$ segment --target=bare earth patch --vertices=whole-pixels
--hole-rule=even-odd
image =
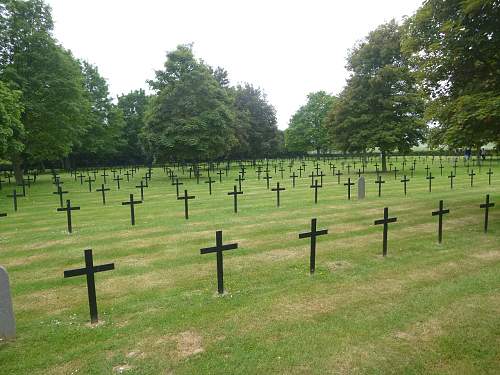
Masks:
[[[194,331],[185,331],[181,333],[174,337],[177,343],[177,352],[178,356],[182,358],[186,358],[200,353],[204,351],[204,349],[202,346],[202,337]]]

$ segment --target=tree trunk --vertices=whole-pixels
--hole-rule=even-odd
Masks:
[[[387,167],[386,152],[384,151],[381,152],[382,162],[382,172],[387,172]]]
[[[24,171],[23,166],[23,161],[21,157],[17,155],[12,161],[14,171],[15,179],[17,184],[22,184],[23,180]]]

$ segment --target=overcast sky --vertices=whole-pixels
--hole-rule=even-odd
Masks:
[[[175,49],[178,44],[193,43],[195,55],[213,66],[222,66],[228,71],[231,83],[248,82],[263,89],[277,111],[279,128],[285,129],[291,116],[305,102],[307,93],[322,90],[335,94],[341,91],[348,74],[344,67],[348,49],[375,27],[393,18],[399,20],[405,15],[412,15],[423,0],[314,0],[290,1],[254,0],[250,1],[226,0],[45,0],[52,6],[56,38],[77,57],[85,59],[98,66],[100,73],[107,79],[112,96],[140,88],[148,88],[145,80],[153,78],[155,70],[162,68],[167,51]]]

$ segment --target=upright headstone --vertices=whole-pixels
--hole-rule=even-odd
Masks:
[[[358,199],[364,199],[365,197],[365,180],[364,176],[361,176],[358,180]]]
[[[16,331],[14,315],[12,305],[12,300],[10,291],[9,280],[7,272],[4,268],[0,266],[0,338],[5,339],[13,339],[15,336],[15,331]]]

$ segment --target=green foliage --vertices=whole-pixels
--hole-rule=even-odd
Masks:
[[[292,151],[303,151],[301,152],[314,151],[327,150],[329,146],[329,141],[325,124],[328,115],[336,98],[323,91],[308,94],[308,100],[307,104],[301,107],[293,116],[290,121],[289,126],[285,132],[285,141],[287,150]]]
[[[428,0],[405,24],[405,37],[403,41],[403,49],[409,56],[414,68],[419,74],[420,82],[432,101],[426,112],[427,119],[437,121],[438,129],[432,132],[436,138],[432,142],[446,144],[452,147],[478,147],[490,141],[497,141],[500,137],[500,112],[498,104],[500,100],[500,2],[490,0]]]
[[[91,106],[91,111],[89,112],[85,122],[85,134],[80,138],[71,159],[81,160],[103,162],[116,156],[125,143],[122,132],[124,123],[122,110],[112,103],[106,80],[100,75],[97,67],[85,61],[80,63],[83,77],[86,97]]]
[[[187,160],[214,159],[225,155],[236,142],[232,127],[234,116],[229,95],[212,73],[212,69],[194,57],[191,46],[181,45],[174,51],[168,53],[164,70],[157,71],[155,80],[149,82],[151,87],[157,93],[150,102],[146,115],[146,122],[143,132],[143,139],[147,148],[155,157],[157,161],[183,158]]]
[[[22,105],[20,101],[22,92],[10,90],[6,84],[0,81],[0,157],[4,158],[9,155],[20,153],[24,147],[21,138],[24,134],[24,128],[21,122]]]
[[[383,155],[396,149],[400,152],[407,152],[423,138],[426,128],[422,115],[424,104],[421,94],[417,89],[415,78],[407,66],[400,49],[400,30],[396,22],[392,21],[379,27],[370,33],[367,39],[353,49],[348,59],[348,68],[352,71],[352,75],[329,116],[328,124],[333,143],[342,150],[348,152],[363,152],[369,149],[379,148]]]
[[[231,152],[231,156],[238,157],[258,158],[274,156],[279,152],[282,142],[277,125],[276,112],[273,106],[269,104],[265,95],[260,89],[254,87],[250,84],[246,83],[247,84],[235,86],[231,91],[234,102],[235,120],[233,124],[235,134],[237,138],[237,142]]]
[[[137,163],[145,160],[146,156],[139,137],[144,127],[144,118],[148,99],[143,88],[118,97],[118,108],[122,111],[124,120],[123,137],[125,143],[122,148],[121,153],[122,154],[121,159]]]
[[[56,44],[51,34],[53,24],[50,15],[50,9],[42,1],[32,0],[30,1],[10,1],[5,6],[4,11],[0,13],[2,17],[2,24],[6,25],[6,31],[2,34],[3,42],[1,53],[0,79],[22,92],[21,100],[24,110],[21,118],[25,131],[22,141],[25,147],[22,155],[9,155],[10,160],[17,159],[17,163],[26,158],[32,161],[55,160],[68,155],[77,139],[85,132],[84,124],[89,108],[85,95],[81,73],[78,64],[70,53]]]

